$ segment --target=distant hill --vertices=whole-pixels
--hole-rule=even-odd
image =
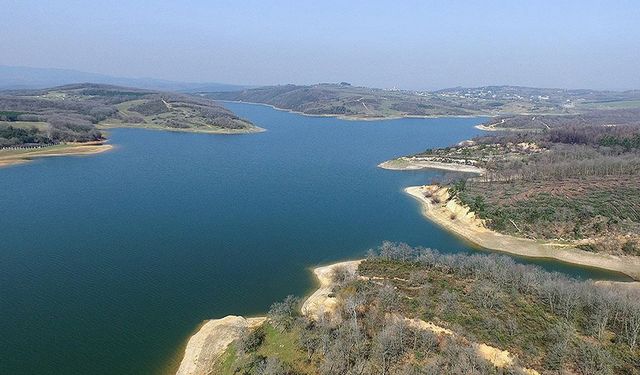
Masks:
[[[598,109],[640,108],[640,91],[617,92],[613,91],[550,89],[512,86],[490,86],[474,88],[453,88],[434,91],[414,91],[357,87],[344,82],[339,84],[291,85],[268,86],[235,91],[202,93],[214,99],[261,103],[271,105],[278,108],[313,115],[331,115],[355,118],[383,118],[413,116],[489,116],[523,114],[572,114]]]
[[[62,142],[83,142],[102,140],[100,129],[112,127],[130,127],[217,133],[246,133],[260,130],[248,121],[241,119],[233,113],[209,99],[191,95],[99,84],[73,84],[46,89],[30,90],[17,90],[0,92],[0,146],[22,146],[26,144],[54,144]]]
[[[126,78],[66,69],[38,68],[0,65],[0,90],[13,89],[40,89],[82,82],[88,82],[141,88],[162,91],[177,91],[184,92],[207,91],[227,91],[240,90],[247,87],[243,86],[217,83],[197,83],[181,82],[149,78]]]

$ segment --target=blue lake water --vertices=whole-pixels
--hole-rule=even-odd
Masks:
[[[202,320],[232,314],[263,314],[272,302],[289,294],[304,295],[314,284],[308,269],[312,265],[361,256],[384,240],[402,241],[452,252],[478,251],[422,218],[417,202],[402,192],[403,187],[431,182],[443,172],[397,172],[377,169],[375,165],[390,158],[464,140],[481,133],[473,127],[483,119],[408,119],[368,122],[303,116],[256,105],[228,103],[224,105],[269,131],[257,134],[229,136],[122,129],[111,131],[110,138],[116,150],[95,156],[51,158],[0,170],[0,374],[161,374],[178,360],[185,341]],[[540,260],[533,263],[581,277],[621,279],[622,275]]]

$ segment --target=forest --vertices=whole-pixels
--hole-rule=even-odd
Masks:
[[[488,121],[483,125],[489,129],[496,130],[536,130],[540,131],[548,129],[552,129],[569,126],[576,127],[599,125],[603,126],[640,125],[640,108],[634,108],[630,108],[603,110],[588,110],[583,113],[576,114],[554,115],[514,115],[498,116]]]
[[[209,99],[195,96],[173,93],[164,93],[147,90],[95,84],[76,84],[40,90],[17,90],[0,92],[0,147],[36,144],[43,145],[67,142],[82,142],[103,140],[102,128],[125,126],[136,127],[148,127],[202,131],[255,131],[256,127]]]
[[[547,272],[535,266],[519,264],[509,257],[496,255],[474,255],[441,253],[435,250],[385,242],[380,247],[370,250],[366,260],[360,264],[357,276],[336,268],[333,277],[338,282],[332,293],[338,302],[335,315],[322,316],[315,320],[299,315],[298,300],[291,296],[271,306],[266,324],[254,331],[248,331],[227,349],[214,368],[216,374],[290,375],[299,374],[342,375],[347,374],[391,374],[412,375],[435,374],[640,374],[640,353],[638,339],[640,332],[640,301],[638,291],[573,279],[560,274]],[[509,352],[499,367],[480,354],[485,345]]]
[[[410,116],[501,116],[486,125],[490,127],[529,127],[544,126],[535,120],[533,125],[519,124],[528,122],[531,117],[550,114],[563,115],[587,114],[599,109],[626,108],[637,109],[640,105],[640,90],[620,91],[574,90],[509,86],[488,86],[472,88],[461,87],[432,91],[417,91],[393,89],[382,89],[354,86],[345,82],[340,83],[321,83],[313,85],[284,85],[259,87],[239,91],[219,92],[203,92],[202,95],[215,99],[260,103],[271,105],[281,109],[290,110],[313,115],[332,115],[344,117],[384,118]],[[527,113],[527,116],[513,116]],[[505,125],[502,120],[510,122]]]
[[[599,122],[577,123],[570,118],[565,118],[552,127],[538,131],[529,130],[493,132],[455,146],[429,150],[411,157],[417,159],[478,166],[486,171],[480,176],[465,175],[449,185],[454,198],[466,205],[482,219],[488,227],[499,232],[539,240],[550,240],[570,243],[585,250],[623,255],[640,255],[640,125],[633,122],[610,124]],[[602,114],[592,118],[609,119],[618,115]]]

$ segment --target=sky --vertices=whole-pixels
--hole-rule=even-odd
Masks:
[[[640,0],[580,1],[455,1],[347,1],[242,1],[166,0],[147,1],[1,0],[3,15],[0,24],[0,65],[63,68],[127,77],[149,77],[192,82],[217,82],[252,85],[284,84],[288,83],[303,84],[346,81],[358,85],[387,88],[422,89],[503,84],[544,87],[611,89],[640,89]]]

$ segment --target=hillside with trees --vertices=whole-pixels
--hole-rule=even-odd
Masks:
[[[416,91],[392,89],[381,89],[353,86],[345,82],[337,84],[325,83],[305,86],[297,85],[287,85],[271,86],[228,92],[207,92],[202,94],[214,99],[260,103],[271,105],[277,108],[313,115],[330,115],[348,118],[387,118],[411,116],[491,116],[521,114],[569,114],[584,113],[600,109],[611,109],[640,108],[640,91],[626,91],[622,92],[610,91],[552,89],[509,86],[490,86],[474,88],[455,88],[433,91]]]
[[[110,127],[138,127],[174,130],[229,133],[258,131],[256,127],[211,100],[195,96],[105,85],[91,84],[76,84],[41,90],[0,91],[0,147],[30,145],[45,145],[66,142],[78,142],[99,141],[104,138],[100,129]]]
[[[469,207],[489,228],[502,233],[539,240],[548,240],[571,244],[585,250],[612,254],[640,256],[640,124],[635,110],[601,112],[592,116],[542,116],[540,120],[551,126],[529,131],[531,122],[520,122],[516,119],[509,123],[523,124],[521,131],[496,132],[450,147],[429,150],[409,157],[401,158],[402,162],[433,161],[455,165],[470,165],[484,169],[483,176],[467,176],[448,186],[452,198]]]
[[[544,116],[528,115],[506,116],[501,116],[494,118],[482,125],[485,130],[539,131],[549,130],[554,128],[565,127],[604,126],[614,126],[629,125],[640,126],[640,108],[628,108],[626,109],[594,110],[579,114],[568,115]]]
[[[385,242],[361,263],[356,274],[336,267],[333,276],[335,285],[329,297],[335,299],[336,309],[316,318],[303,317],[299,312],[299,300],[291,296],[272,305],[266,322],[256,330],[248,330],[227,348],[210,371],[217,374],[287,375],[302,374],[334,375],[357,374],[421,375],[426,374],[584,374],[640,374],[640,307],[638,290],[599,285],[591,281],[579,281],[529,265],[518,264],[506,256],[446,254],[433,250]]]

